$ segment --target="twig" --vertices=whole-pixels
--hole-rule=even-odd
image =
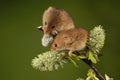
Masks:
[[[86,59],[80,59],[87,64],[95,73],[97,78],[99,78],[99,80],[106,80],[98,70],[93,64],[90,60]],[[79,55],[77,54],[81,55],[80,54],[79,52],[75,52],[73,53]]]
[[[80,59],[83,61],[88,65],[89,65],[90,68],[95,72],[96,76],[97,77],[101,80],[106,80],[98,70],[93,64],[90,60],[86,59]]]

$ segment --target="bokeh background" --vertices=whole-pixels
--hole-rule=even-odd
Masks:
[[[42,25],[42,17],[44,10],[51,6],[66,10],[72,17],[74,21],[76,26],[85,28],[88,30],[92,29],[95,26],[101,24],[99,25],[105,26],[104,27],[106,34],[106,38],[105,45],[101,52],[103,55],[100,59],[100,61],[96,66],[103,75],[107,74],[112,77],[116,80],[120,80],[120,43],[119,45],[120,39],[120,1],[116,0],[0,0],[0,80],[74,80],[79,77],[86,77],[86,74],[89,68],[86,64],[81,61],[77,63],[79,63],[79,68],[75,68],[72,64],[66,64],[65,63],[64,68],[59,68],[59,70],[50,72],[41,72],[38,70],[33,69],[31,65],[31,61],[33,58],[39,54],[49,50],[49,47],[46,48],[41,45],[41,40],[43,33],[41,32],[36,29],[37,26]]]

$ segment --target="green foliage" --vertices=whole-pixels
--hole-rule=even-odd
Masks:
[[[94,62],[96,65],[97,61],[94,56],[92,52],[90,50],[88,53],[89,55],[88,60],[91,60],[93,64]]]
[[[113,80],[113,78],[110,78],[106,73],[105,75],[105,79],[108,80]]]
[[[82,78],[78,78],[75,80],[85,80]]]
[[[79,60],[78,56],[74,55],[76,54],[71,54],[73,55],[67,57],[69,62],[71,63],[76,67],[78,67],[77,62],[76,64],[75,60]]]
[[[87,76],[89,76],[85,79],[88,80],[99,80],[95,75],[94,71],[91,69],[89,69]]]
[[[87,74],[87,78],[85,79],[81,78],[75,79],[78,80],[101,80],[97,78],[93,70],[91,69],[89,69]],[[110,78],[106,73],[105,75],[105,80],[113,80],[113,78]]]

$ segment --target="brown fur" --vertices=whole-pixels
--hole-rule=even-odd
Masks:
[[[86,46],[87,39],[88,35],[88,32],[84,29],[80,28],[76,28],[74,29],[66,30],[59,33],[55,38],[52,43],[51,47],[51,51],[57,51],[66,50],[66,49],[70,50],[69,52],[69,56],[73,51],[80,50],[81,50],[85,48]]]
[[[59,33],[60,31],[72,29],[74,28],[74,23],[72,19],[68,13],[66,11],[54,8],[55,7],[50,7],[46,10],[45,11],[43,15],[43,27],[42,27],[44,34],[54,34],[52,35]]]

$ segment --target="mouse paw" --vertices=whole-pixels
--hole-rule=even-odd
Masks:
[[[69,51],[68,55],[71,56],[72,55],[72,51]]]

